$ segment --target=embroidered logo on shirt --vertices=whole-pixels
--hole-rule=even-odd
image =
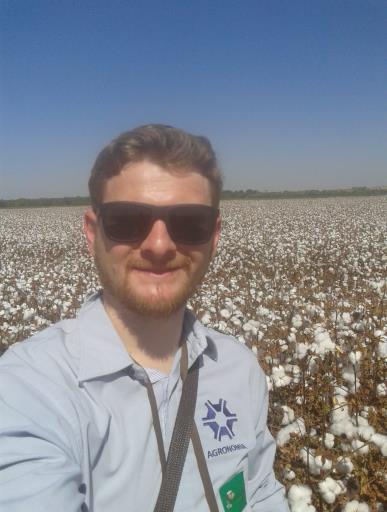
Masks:
[[[213,403],[208,400],[205,404],[207,408],[207,416],[202,419],[203,425],[211,428],[214,434],[214,439],[221,441],[224,436],[227,436],[230,440],[236,435],[233,431],[233,426],[234,422],[238,421],[236,414],[229,411],[226,404],[226,400],[222,399],[219,399],[218,403]]]

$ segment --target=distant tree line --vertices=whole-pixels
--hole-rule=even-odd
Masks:
[[[242,199],[276,199],[309,198],[340,197],[365,196],[387,195],[387,187],[372,188],[364,187],[355,187],[348,189],[314,190],[290,191],[284,191],[276,192],[252,190],[252,189],[232,191],[228,190],[224,190],[221,197],[223,200]],[[85,206],[90,205],[90,201],[89,197],[75,196],[77,197],[47,198],[40,198],[32,199],[22,198],[10,200],[0,200],[0,208],[17,208],[63,206]]]
[[[66,206],[85,206],[90,204],[90,199],[87,197],[76,196],[76,197],[48,198],[35,198],[37,199],[20,198],[12,200],[0,200],[0,208],[24,208],[35,207]]]
[[[372,188],[364,187],[355,187],[348,189],[311,190],[291,191],[284,190],[286,191],[275,192],[265,191],[263,192],[251,189],[234,191],[225,190],[222,194],[222,199],[278,199],[301,198],[337,197],[364,196],[387,195],[387,187]]]

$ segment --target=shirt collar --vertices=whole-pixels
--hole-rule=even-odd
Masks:
[[[104,308],[100,294],[93,294],[84,304],[81,308],[78,315],[81,349],[78,377],[79,382],[85,381],[119,372],[136,364],[126,350],[121,339],[114,328]],[[183,326],[183,334],[187,341],[189,368],[201,354],[205,354],[216,361],[217,353],[215,344],[208,336],[208,332],[190,311],[186,309]]]

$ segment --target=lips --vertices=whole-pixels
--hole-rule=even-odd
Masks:
[[[176,267],[172,268],[135,268],[133,269],[147,274],[162,275],[169,274],[179,269],[179,267]]]

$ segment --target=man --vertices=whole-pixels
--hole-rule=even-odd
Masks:
[[[89,249],[95,260],[103,291],[86,301],[76,319],[59,322],[25,342],[11,347],[0,361],[0,510],[10,512],[54,510],[59,512],[92,511],[96,512],[153,511],[156,504],[182,392],[181,368],[185,359],[190,372],[199,367],[198,386],[193,430],[198,431],[199,449],[190,441],[173,510],[184,512],[209,511],[211,495],[216,502],[210,510],[277,512],[287,511],[282,489],[273,476],[274,443],[266,427],[267,391],[265,378],[251,352],[231,338],[206,328],[185,308],[188,299],[202,280],[215,253],[220,233],[219,203],[221,179],[213,149],[207,140],[164,125],[147,125],[123,134],[106,147],[97,158],[89,182],[92,208],[84,215],[84,229]],[[197,450],[202,450],[203,460],[199,471]],[[205,490],[205,471],[211,484]]]

